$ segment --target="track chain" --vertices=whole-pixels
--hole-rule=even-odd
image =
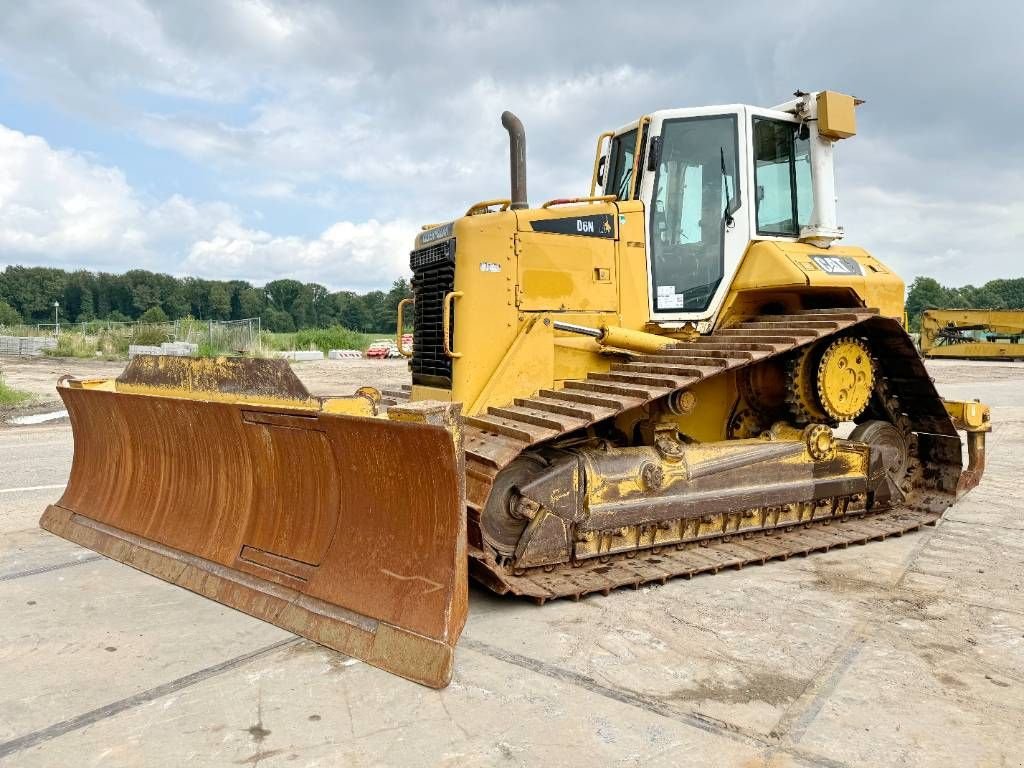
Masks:
[[[959,440],[919,356],[900,324],[870,308],[805,310],[791,315],[762,316],[687,342],[680,342],[654,355],[631,355],[607,372],[593,372],[585,380],[567,381],[564,385],[466,419],[467,498],[470,528],[476,527],[497,474],[525,450],[553,442],[633,408],[660,400],[713,376],[806,348],[821,339],[849,333],[867,338],[878,363],[876,394],[886,417],[909,436],[911,467],[905,489],[906,503],[900,508],[868,513],[850,511],[846,516],[761,532],[663,549],[626,553],[609,558],[518,573],[470,543],[471,573],[495,591],[526,595],[540,601],[560,597],[570,597],[707,572],[885,538],[935,523],[953,500],[960,464],[949,459],[941,466],[917,456],[918,433]],[[384,392],[386,398],[408,399],[408,388]]]

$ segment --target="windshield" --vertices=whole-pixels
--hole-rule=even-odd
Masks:
[[[654,286],[654,311],[659,312],[701,311],[707,308],[723,275],[724,234],[740,201],[737,173],[737,124],[735,114],[667,120],[662,125],[662,144],[655,184],[655,194],[651,213],[652,275]]]
[[[755,117],[753,121],[753,133],[755,168],[757,234],[790,237],[798,236],[801,228],[808,223],[811,205],[811,178],[808,140],[799,138],[798,123]]]

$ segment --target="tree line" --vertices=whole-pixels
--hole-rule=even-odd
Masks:
[[[340,325],[356,331],[383,333],[393,331],[398,301],[411,295],[409,284],[403,277],[395,281],[389,291],[372,291],[363,295],[348,291],[332,292],[322,285],[287,279],[271,281],[260,288],[244,281],[217,281],[191,277],[177,278],[170,275],[135,269],[120,275],[82,270],[70,272],[56,268],[8,266],[0,274],[0,325],[32,324],[54,322],[53,301],[59,302],[61,321],[82,322],[94,320],[161,322],[190,316],[199,319],[228,320],[261,317],[262,327],[272,331],[289,332],[299,329]],[[1024,278],[992,280],[981,286],[946,287],[931,277],[918,277],[909,286],[906,307],[912,328],[918,328],[921,314],[927,308],[1024,309]]]
[[[279,332],[338,325],[357,331],[382,333],[394,330],[398,301],[411,295],[409,283],[403,278],[396,280],[389,291],[373,291],[363,294],[347,291],[332,292],[322,285],[287,279],[271,281],[260,287],[240,280],[220,281],[189,277],[180,278],[144,270],[132,270],[122,274],[78,270],[70,272],[56,268],[8,266],[0,274],[0,325],[50,323],[54,321],[54,301],[58,302],[61,322],[85,322],[94,320],[160,322],[191,316],[197,319],[230,320],[259,317],[263,328]]]
[[[948,287],[929,277],[918,277],[911,283],[906,300],[906,308],[911,328],[917,330],[920,326],[920,317],[925,310],[931,308],[956,309],[1024,309],[1024,278],[991,280],[978,288],[970,284],[960,287]]]

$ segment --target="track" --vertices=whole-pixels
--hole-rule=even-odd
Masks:
[[[877,310],[853,308],[760,317],[666,349],[655,355],[633,355],[607,372],[592,372],[585,380],[567,381],[562,389],[541,390],[538,394],[466,419],[465,444],[470,536],[471,573],[493,590],[529,596],[539,601],[652,582],[780,558],[897,535],[934,523],[954,500],[962,465],[960,439],[909,337],[895,320],[878,316]],[[885,415],[912,438],[913,464],[904,507],[868,513],[845,505],[834,515],[755,533],[722,537],[673,547],[622,554],[581,564],[517,571],[496,561],[480,543],[477,527],[496,475],[526,449],[553,441],[637,407],[654,402],[710,378],[842,333],[852,333],[869,340],[884,386]],[[384,393],[392,397],[408,397],[408,391]]]

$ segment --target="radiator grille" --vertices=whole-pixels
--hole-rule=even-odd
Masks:
[[[452,360],[444,353],[442,330],[442,303],[445,295],[454,290],[455,240],[450,239],[410,252],[410,266],[413,273],[412,286],[415,298],[414,311],[414,343],[411,361],[412,380],[414,384],[446,388],[452,388]],[[453,332],[455,310],[453,306],[450,319]]]

